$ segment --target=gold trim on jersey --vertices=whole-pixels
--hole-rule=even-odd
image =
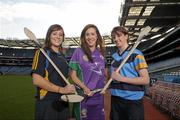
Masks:
[[[32,67],[33,70],[37,69],[38,59],[39,61],[38,57],[39,59],[40,50],[37,50],[34,57]]]
[[[44,98],[48,91],[44,89],[41,88],[40,91],[40,99],[43,99]],[[45,75],[44,79],[48,81],[49,81],[48,76],[48,72],[49,71],[45,70]]]

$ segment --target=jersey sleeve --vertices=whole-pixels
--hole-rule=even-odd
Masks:
[[[35,53],[32,66],[32,73],[31,74],[35,73],[40,75],[40,76],[44,77],[45,73],[45,66],[46,58],[45,57],[40,50],[37,50]]]
[[[145,59],[143,54],[142,53],[138,54],[135,58],[135,68],[137,71],[141,69],[147,69],[148,67],[148,66]]]

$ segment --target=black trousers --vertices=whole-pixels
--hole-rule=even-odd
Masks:
[[[35,120],[65,120],[69,119],[69,110],[68,103],[62,101],[56,100],[38,100],[36,101],[35,114]]]
[[[141,100],[126,100],[122,98],[114,96],[111,96],[111,109],[110,116],[111,120],[144,120],[144,109],[143,102],[142,98]]]

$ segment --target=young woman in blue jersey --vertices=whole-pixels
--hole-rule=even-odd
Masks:
[[[36,101],[35,106],[36,104],[35,111],[35,120],[65,120],[69,119],[68,103],[61,101],[59,97],[63,94],[75,93],[75,89],[74,86],[70,85],[66,85],[66,84],[61,77],[40,51],[41,50],[37,50],[35,54],[32,67],[32,71],[33,83],[37,88],[37,92]],[[61,51],[62,51],[61,45],[64,40],[64,33],[63,29],[60,25],[56,24],[50,26],[47,32],[45,42],[44,49],[47,53],[48,55],[61,71],[64,75],[66,77],[68,77],[68,64]]]
[[[147,64],[143,55],[141,51],[137,49],[135,49],[135,50],[124,65],[120,71],[116,72],[115,70],[118,68],[122,61],[127,55],[130,49],[130,47],[128,44],[128,39],[129,35],[127,30],[123,27],[119,26],[115,27],[114,27],[111,33],[111,36],[113,41],[118,49],[117,52],[116,52],[112,55],[113,61],[110,68],[112,81],[110,89],[111,93],[111,112],[110,114],[111,120],[143,120],[144,118],[143,96],[144,96],[144,85],[147,85],[149,82],[149,76],[147,68],[148,68]]]

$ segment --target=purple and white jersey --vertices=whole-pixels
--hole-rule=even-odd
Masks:
[[[69,64],[69,65],[71,69],[76,71],[77,75],[78,78],[91,90],[95,89],[102,88],[104,87],[105,75],[105,65],[104,58],[101,54],[98,48],[93,52],[92,53],[93,63],[89,62],[87,57],[81,48],[77,48],[74,52]],[[75,103],[74,106],[74,113],[76,117],[76,120],[103,120],[105,119],[104,110],[104,98],[102,94],[98,93],[90,97],[89,97],[80,103]]]
[[[84,53],[81,48],[77,48],[74,52],[69,64],[70,68],[76,71],[77,71],[78,78],[90,89],[93,90],[93,89],[102,88],[104,87],[105,73],[105,65],[104,58],[101,54],[98,48],[94,51],[92,53],[93,63],[89,62],[87,57]]]

